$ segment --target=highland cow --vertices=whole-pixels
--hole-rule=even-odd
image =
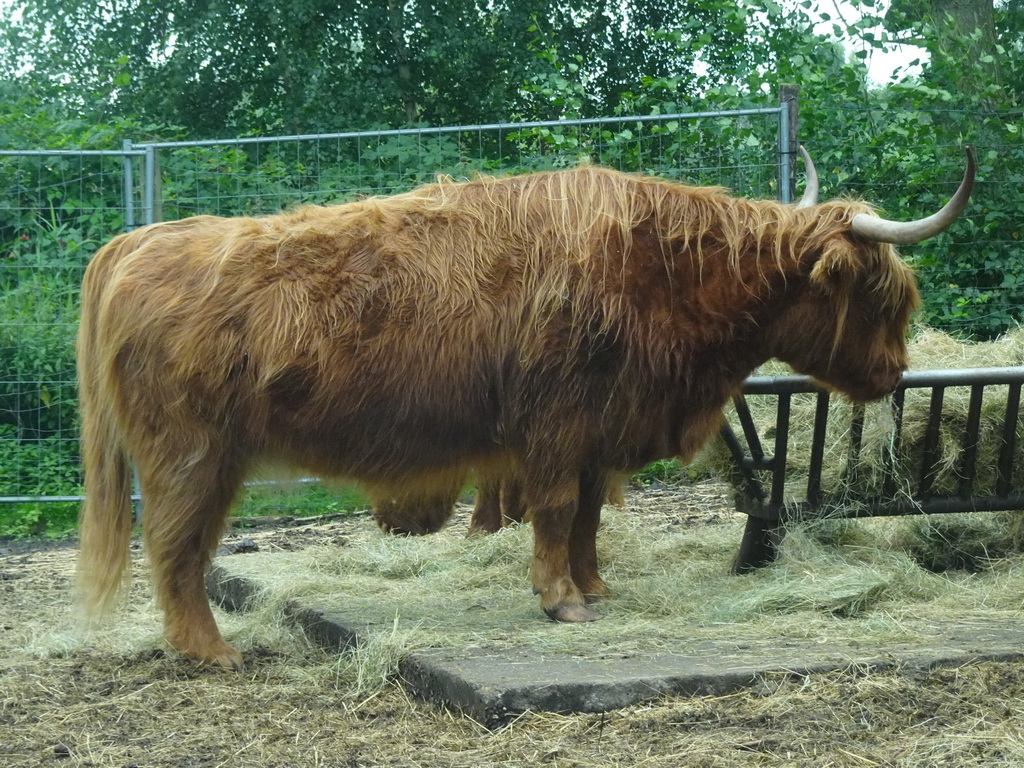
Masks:
[[[354,479],[379,496],[398,489],[407,499],[453,485],[470,469],[519,477],[535,540],[531,579],[544,611],[556,621],[587,621],[598,617],[588,603],[609,593],[597,570],[596,528],[610,477],[664,457],[687,459],[717,430],[724,405],[756,367],[773,356],[858,401],[892,392],[907,364],[904,334],[918,300],[915,278],[890,244],[920,240],[947,228],[967,203],[975,167],[971,158],[965,182],[943,211],[919,222],[889,223],[860,202],[838,201],[797,206],[732,197],[719,188],[700,188],[593,167],[457,183],[446,179],[405,194],[258,218],[205,217],[148,227],[116,238],[96,254],[84,277],[78,353],[86,495],[81,515],[80,602],[92,613],[109,608],[124,578],[132,518],[129,499],[133,461],[145,500],[144,537],[168,643],[191,657],[238,668],[242,656],[221,638],[204,591],[204,574],[245,475],[264,462],[289,464],[320,475]]]

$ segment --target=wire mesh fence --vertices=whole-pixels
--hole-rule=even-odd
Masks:
[[[698,184],[721,184],[748,196],[773,197],[778,194],[779,107],[762,109],[590,120],[432,128],[287,137],[238,139],[232,142],[178,142],[148,145],[159,151],[160,216],[167,221],[197,214],[229,215],[270,213],[295,204],[340,202],[357,196],[394,194],[434,180],[438,173],[466,179],[477,173],[520,173],[593,163],[621,170],[650,173]]]
[[[9,501],[78,495],[79,491],[77,393],[75,379],[74,340],[77,327],[79,287],[86,263],[100,245],[123,230],[132,202],[126,196],[126,162],[134,162],[138,153],[74,152],[4,153],[0,165],[0,186],[6,191],[0,198],[0,427],[0,496]]]
[[[656,174],[696,184],[719,184],[751,197],[777,197],[792,170],[783,105],[734,111],[552,122],[385,131],[210,142],[178,142],[129,146],[122,152],[0,152],[0,230],[0,450],[0,502],[80,499],[81,492],[74,354],[80,280],[91,254],[115,235],[140,224],[206,214],[227,216],[268,214],[301,204],[339,202],[363,195],[392,194],[433,180],[439,172],[466,179],[476,173],[517,173],[595,163],[623,170]]]

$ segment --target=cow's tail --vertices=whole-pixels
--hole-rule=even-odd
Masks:
[[[89,265],[82,285],[80,325],[77,342],[77,359],[81,428],[81,447],[86,495],[79,514],[80,552],[77,570],[76,601],[84,618],[94,620],[109,612],[114,606],[121,588],[130,577],[130,540],[133,522],[131,499],[132,476],[130,454],[117,416],[112,340],[104,338],[102,321],[106,308],[105,290],[110,281],[112,268],[134,244],[132,235],[122,235],[100,250]]]

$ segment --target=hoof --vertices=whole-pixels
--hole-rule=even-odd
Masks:
[[[552,620],[560,622],[573,623],[589,622],[599,620],[602,616],[584,605],[563,605],[548,609],[543,610]]]
[[[188,649],[178,647],[174,649],[182,655],[195,660],[201,664],[218,667],[241,673],[244,669],[243,657],[236,649],[224,642],[220,642],[217,646],[202,650],[192,648]]]
[[[227,646],[227,650],[214,657],[210,662],[213,665],[238,672],[244,671],[244,664],[242,655],[231,646]]]

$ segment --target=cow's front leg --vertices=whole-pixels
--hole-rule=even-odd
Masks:
[[[570,569],[570,538],[577,509],[577,499],[573,498],[560,504],[542,503],[530,504],[535,540],[531,574],[534,591],[540,595],[542,609],[553,620],[567,622],[582,622],[595,620],[602,617],[587,606],[585,597],[574,581]]]
[[[574,517],[569,538],[569,560],[572,579],[588,603],[610,596],[610,590],[599,574],[597,560],[596,537],[600,522],[602,507],[606,499],[609,482],[609,474],[596,468],[587,468],[580,474],[578,507]]]

